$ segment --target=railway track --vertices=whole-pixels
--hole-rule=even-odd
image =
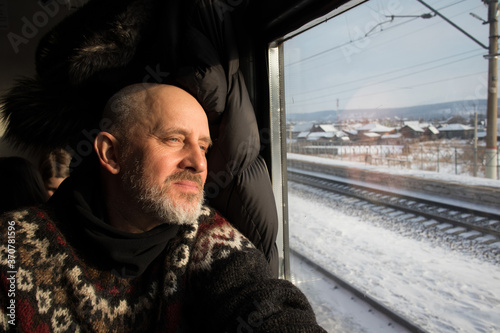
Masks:
[[[480,243],[484,247],[493,249],[494,256],[499,260],[500,246],[500,216],[492,213],[460,206],[459,201],[454,205],[388,192],[368,186],[364,187],[359,184],[352,184],[347,181],[334,180],[327,177],[321,177],[321,174],[309,172],[297,169],[288,169],[288,180],[305,185],[315,187],[329,193],[333,193],[336,200],[343,200],[359,207],[368,207],[372,210],[391,217],[400,216],[402,220],[411,220],[424,228],[431,228],[444,235],[450,235]],[[360,300],[365,302],[375,310],[389,318],[393,321],[411,332],[427,332],[420,327],[365,293],[322,267],[317,263],[291,248],[290,252],[325,277],[351,293]]]
[[[370,308],[369,312],[373,315],[377,315],[377,313],[391,322],[391,326],[397,332],[427,333],[427,331],[417,325],[402,315],[394,311],[355,287],[341,278],[333,274],[294,249],[290,249],[291,254],[303,263],[310,267],[314,275],[318,278],[324,278],[333,282],[336,286],[335,288],[341,288],[346,291],[348,296],[344,296],[345,298],[349,298],[349,300],[343,300],[343,302],[351,301],[355,299],[359,302],[365,303],[368,308]],[[368,327],[368,329],[373,329],[373,327]]]
[[[460,206],[458,200],[456,205],[447,204],[429,200],[396,194],[368,187],[350,184],[347,179],[345,182],[330,179],[296,169],[288,170],[288,179],[295,182],[319,188],[331,192],[356,198],[370,203],[386,209],[392,209],[419,217],[422,224],[426,227],[434,227],[448,234],[460,235],[467,239],[476,239],[484,244],[496,244],[500,243],[500,216],[495,214]]]

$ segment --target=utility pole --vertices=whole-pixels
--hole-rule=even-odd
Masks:
[[[498,0],[485,0],[488,4],[488,21],[490,29],[489,43],[488,66],[488,92],[487,115],[486,143],[485,160],[486,158],[485,178],[497,179],[497,91],[498,89],[497,84],[498,80],[497,73],[498,41]]]
[[[477,111],[475,111],[474,118],[474,132],[473,151],[473,176],[476,177],[477,177],[477,142],[478,140],[477,135],[478,119],[478,115]]]
[[[417,0],[435,13],[485,49],[488,49],[488,54],[484,57],[488,59],[488,84],[487,107],[487,123],[485,161],[485,178],[497,179],[497,101],[497,85],[498,79],[497,75],[498,39],[498,0],[483,0],[484,3],[488,5],[488,20],[483,23],[489,25],[489,47],[486,46],[441,14],[422,0]]]

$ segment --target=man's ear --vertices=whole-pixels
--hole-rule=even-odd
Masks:
[[[107,132],[99,132],[96,137],[94,141],[94,148],[98,156],[101,166],[105,169],[110,173],[117,175],[120,171],[120,165],[118,157],[119,143],[115,136]]]

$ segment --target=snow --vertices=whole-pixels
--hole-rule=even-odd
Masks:
[[[356,333],[367,332],[383,332],[408,333],[408,330],[389,320],[385,316],[377,315],[373,308],[365,303],[356,298],[352,298],[352,294],[341,288],[331,281],[325,278],[315,270],[311,270],[311,268],[297,257],[291,253],[291,266],[293,269],[292,282],[296,285],[308,295],[309,300],[313,305],[315,309],[317,321],[329,332]]]
[[[388,169],[384,167],[363,164],[358,162],[345,161],[341,160],[310,156],[292,153],[288,153],[286,158],[291,159],[308,161],[337,166],[345,166],[355,168],[361,168],[373,171],[384,172],[390,172],[391,174],[404,175],[410,175],[416,177],[431,179],[436,179],[458,183],[466,185],[474,185],[492,187],[500,187],[500,181],[498,180],[475,177],[464,175],[458,175],[419,170],[411,170],[399,168],[394,168]]]
[[[386,306],[400,313],[412,322],[429,332],[500,332],[500,259],[498,242],[491,245],[481,244],[473,234],[459,236],[454,234],[457,230],[448,229],[443,239],[431,228],[424,228],[420,220],[390,210],[378,212],[357,200],[349,199],[289,181],[288,207],[289,211],[290,247],[314,261],[332,273],[353,284],[371,297],[380,301]],[[311,284],[303,282],[311,279],[298,260],[293,259],[291,265],[293,279],[309,298],[315,310],[318,320],[328,332],[402,332],[382,321],[376,322],[372,313],[365,308],[356,308],[352,304],[335,302],[339,296],[333,286],[320,279]],[[461,181],[468,177],[460,176]],[[474,178],[473,182],[482,180]]]
[[[372,132],[380,132],[384,133],[389,132],[394,130],[395,128],[388,127],[381,125],[377,123],[369,123],[357,129],[359,131],[364,131],[364,130]]]
[[[335,137],[336,133],[334,132],[313,132],[309,134],[307,138],[308,141],[315,141],[322,138],[331,138]]]
[[[461,124],[450,124],[439,128],[439,131],[443,132],[444,131],[459,131],[472,130],[475,128],[473,127]]]

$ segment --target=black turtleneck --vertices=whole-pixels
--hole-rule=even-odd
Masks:
[[[81,168],[63,182],[48,203],[56,215],[61,230],[78,253],[89,263],[101,269],[108,270],[119,276],[126,278],[132,278],[141,275],[165,248],[168,243],[177,233],[179,225],[163,224],[143,233],[130,233],[119,230],[106,222],[106,210],[102,192],[99,172],[97,168],[87,168]]]

